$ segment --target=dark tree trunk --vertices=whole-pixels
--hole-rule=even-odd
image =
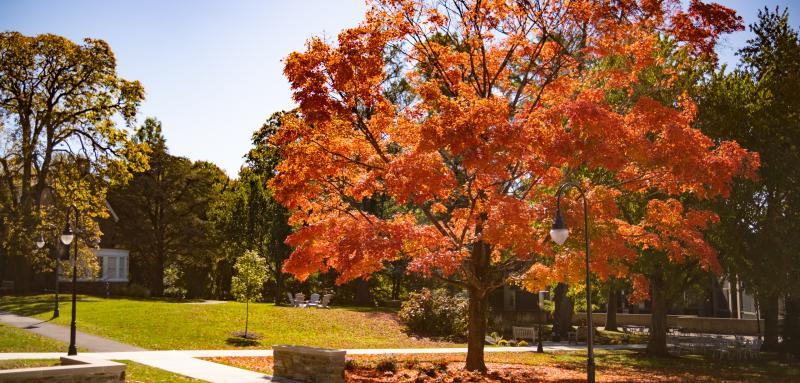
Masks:
[[[553,334],[556,340],[567,339],[568,334],[572,327],[572,318],[574,310],[574,301],[567,296],[568,289],[568,285],[563,283],[558,283],[554,291],[554,300],[555,306],[553,318]]]
[[[248,338],[248,334],[249,314],[249,300],[247,300],[246,303],[246,320],[245,325],[244,338],[246,339]]]
[[[762,346],[762,350],[767,351],[773,351],[777,350],[779,346],[778,339],[779,334],[778,311],[779,299],[777,295],[772,295],[770,296],[766,296],[764,300],[760,302],[760,306],[763,310],[764,320],[764,342]]]
[[[663,276],[659,274],[651,277],[650,281],[651,293],[650,291],[652,305],[651,310],[651,321],[647,349],[650,354],[660,356],[668,356],[667,343],[667,317],[668,303],[663,281]]]
[[[468,352],[466,362],[466,369],[470,371],[486,371],[486,366],[484,362],[484,340],[486,332],[487,322],[488,294],[484,293],[473,288],[469,288],[468,318]]]
[[[31,267],[30,261],[27,256],[20,254],[15,254],[10,257],[12,276],[7,276],[7,279],[10,279],[14,281],[14,292],[17,294],[26,294],[30,293],[31,289],[32,265]]]
[[[608,289],[608,294],[607,315],[605,329],[607,331],[618,331],[617,319],[618,297],[618,291],[611,284]]]
[[[276,284],[274,301],[275,305],[279,305],[283,301],[284,291],[284,276],[280,269],[281,268],[277,268],[276,277],[275,275]]]
[[[791,295],[786,298],[784,322],[782,329],[782,338],[783,336],[782,348],[783,352],[796,356],[800,356],[800,297]]]
[[[158,254],[154,269],[153,279],[152,294],[154,296],[160,297],[163,296],[164,290],[165,259],[164,254]]]
[[[369,306],[373,304],[372,300],[372,296],[369,287],[369,283],[363,279],[355,280],[356,289],[355,304],[363,306]]]

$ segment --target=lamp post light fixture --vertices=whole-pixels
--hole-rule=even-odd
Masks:
[[[586,277],[587,331],[587,347],[588,351],[587,370],[587,381],[590,383],[595,383],[595,367],[593,349],[593,336],[594,331],[592,317],[591,285],[590,272],[590,259],[588,213],[588,204],[586,196],[583,190],[578,184],[571,182],[565,182],[559,186],[557,193],[557,206],[555,218],[550,231],[550,235],[553,241],[560,245],[564,243],[568,237],[569,231],[567,226],[561,214],[560,205],[561,196],[565,190],[571,187],[577,189],[583,199],[584,215],[585,257]]]
[[[60,317],[59,306],[59,277],[60,265],[59,260],[57,255],[55,258],[55,278],[54,301],[54,306],[53,319]],[[46,243],[42,234],[40,234],[39,238],[34,242],[37,248],[42,249]]]
[[[77,355],[76,340],[76,294],[77,272],[78,248],[78,242],[75,238],[78,227],[79,218],[77,209],[75,206],[71,206],[67,214],[67,222],[63,231],[60,237],[61,242],[68,247],[70,244],[74,243],[73,248],[74,250],[72,264],[73,268],[72,273],[72,299],[70,333],[70,342],[68,350],[68,355]],[[74,211],[74,222],[75,230],[72,229],[69,222],[70,214],[69,216],[70,211]]]

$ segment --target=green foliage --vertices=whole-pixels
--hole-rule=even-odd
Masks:
[[[260,129],[252,135],[253,147],[247,155],[247,165],[240,170],[238,179],[230,184],[217,200],[209,213],[214,229],[216,241],[222,245],[216,268],[223,274],[226,268],[232,267],[232,261],[240,254],[249,249],[255,249],[267,259],[267,268],[270,279],[274,281],[276,286],[275,297],[277,304],[283,296],[284,275],[281,270],[283,262],[289,255],[291,250],[285,243],[285,239],[292,232],[288,222],[289,212],[274,199],[272,191],[265,185],[274,174],[274,169],[281,160],[280,149],[270,143],[270,139],[280,127],[282,116],[290,112],[278,112],[270,116]],[[218,290],[225,290],[225,286],[217,286]]]
[[[397,373],[397,363],[396,359],[392,358],[380,359],[376,364],[375,369],[380,372],[386,372]]]
[[[720,216],[720,221],[711,234],[711,239],[720,250],[722,263],[731,274],[735,274],[746,290],[756,295],[761,308],[767,315],[767,343],[777,343],[777,332],[769,331],[777,321],[777,303],[780,296],[800,297],[800,241],[792,240],[800,230],[800,122],[800,99],[796,96],[800,85],[800,41],[797,30],[790,25],[788,11],[777,9],[771,11],[766,8],[758,14],[758,21],[749,27],[755,35],[740,52],[741,64],[735,71],[720,70],[711,75],[698,98],[699,112],[698,121],[702,130],[716,140],[734,139],[745,148],[759,153],[761,160],[758,180],[738,180],[729,197],[719,202],[715,208]],[[800,334],[800,323],[789,321],[783,329],[789,331],[795,327]],[[784,339],[800,338],[785,333]],[[800,349],[800,340],[796,347]]]
[[[236,299],[241,302],[245,302],[260,301],[262,294],[263,285],[267,277],[266,270],[266,260],[253,250],[248,250],[240,257],[237,260],[234,267],[236,274],[232,279],[232,288],[231,292]]]
[[[0,265],[12,268],[4,275],[15,275],[18,289],[27,290],[31,265],[38,271],[53,268],[52,253],[58,250],[54,236],[64,225],[66,207],[73,205],[82,213],[82,227],[92,243],[99,237],[99,231],[92,219],[108,216],[104,199],[108,186],[129,180],[131,171],[141,171],[147,164],[146,147],[133,141],[126,131],[115,124],[118,117],[128,122],[134,117],[144,96],[144,90],[139,82],[125,80],[117,75],[114,54],[104,40],[85,39],[80,45],[60,36],[49,34],[26,36],[16,32],[1,32],[0,37],[0,134],[3,138],[0,150],[0,247],[4,258]],[[33,251],[30,245],[44,231],[48,245],[42,251]]]
[[[130,283],[129,285],[124,287],[121,292],[124,296],[140,298],[145,298],[150,297],[150,290],[146,287],[140,284],[134,283]]]
[[[466,297],[459,295],[453,295],[444,289],[431,290],[424,288],[418,293],[411,293],[408,298],[403,304],[398,316],[401,321],[413,331],[430,336],[455,337],[461,337],[466,334],[467,324],[467,313],[468,301]]]
[[[136,132],[135,141],[152,149],[149,170],[134,173],[132,180],[128,184],[115,187],[109,191],[108,200],[119,217],[119,221],[103,227],[105,242],[124,246],[130,250],[131,277],[133,281],[148,286],[155,296],[164,295],[166,270],[173,267],[176,272],[170,281],[174,293],[185,291],[186,296],[205,296],[209,294],[212,275],[220,243],[214,240],[213,227],[207,213],[230,182],[223,171],[211,163],[174,156],[169,153],[162,131],[162,124],[154,118],[148,118]]]

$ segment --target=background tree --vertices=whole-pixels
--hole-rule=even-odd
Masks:
[[[655,222],[620,223],[615,201],[621,189],[644,192],[649,189],[662,191],[666,200],[653,206],[652,221],[661,213],[670,213],[697,241],[695,225],[703,216],[675,205],[673,195],[696,190],[702,197],[723,194],[731,175],[740,171],[749,157],[732,142],[716,146],[690,126],[695,112],[690,101],[663,105],[647,97],[631,98],[629,103],[615,103],[611,97],[632,91],[643,69],[656,60],[659,34],[674,39],[693,54],[710,54],[718,34],[735,29],[740,21],[728,8],[693,1],[688,12],[662,3],[532,2],[408,1],[376,1],[363,24],[340,33],[337,44],[311,38],[305,51],[289,55],[284,70],[299,105],[298,116],[285,116],[272,142],[281,147],[283,158],[271,183],[277,198],[294,212],[289,223],[301,227],[287,239],[295,249],[283,268],[303,280],[317,271],[338,270],[338,284],[382,270],[385,261],[408,257],[410,270],[458,286],[469,293],[467,370],[485,370],[483,348],[489,292],[530,269],[539,281],[580,281],[582,252],[578,242],[569,242],[556,257],[546,235],[553,212],[555,186],[565,177],[582,182],[603,174],[614,181],[589,188],[592,207],[595,233],[618,232],[614,239],[596,235],[594,268],[605,278],[609,273],[609,258],[635,256],[618,231],[652,240],[650,244],[665,247],[677,239],[655,238],[642,232]],[[575,195],[563,201],[571,228],[580,228]],[[387,89],[401,75],[413,97],[396,98]],[[398,49],[408,63],[398,70],[386,60]],[[377,201],[392,206],[376,216],[369,206]]]
[[[259,255],[256,251],[248,250],[241,256],[237,260],[234,267],[237,274],[232,278],[232,294],[238,301],[246,303],[246,313],[245,330],[242,338],[248,339],[249,305],[250,301],[260,301],[264,283],[267,277],[266,266],[266,260]]]
[[[18,290],[24,292],[29,288],[32,264],[41,264],[46,252],[32,252],[29,245],[41,227],[63,227],[63,220],[52,214],[48,217],[42,215],[42,201],[46,190],[56,182],[94,181],[93,188],[71,188],[70,193],[53,196],[67,204],[80,205],[83,215],[89,217],[106,216],[105,205],[102,199],[106,186],[127,180],[129,169],[140,170],[147,163],[142,147],[132,142],[126,131],[115,125],[114,116],[120,116],[127,122],[131,121],[145,94],[140,82],[123,80],[116,74],[116,61],[108,44],[102,40],[86,39],[80,45],[62,37],[48,34],[30,37],[16,32],[1,32],[0,37],[0,154],[0,239],[2,253],[3,279],[13,275]],[[54,171],[56,164],[70,157],[61,154],[68,154],[85,161],[91,178],[67,179],[71,174]],[[85,189],[91,189],[98,198],[79,199]],[[56,221],[44,222],[48,218]]]
[[[136,142],[147,145],[151,148],[150,168],[143,172],[136,172],[128,184],[112,189],[109,194],[109,201],[119,216],[119,222],[108,235],[110,241],[125,245],[131,252],[132,278],[150,287],[151,293],[157,296],[163,295],[165,270],[171,265],[178,265],[186,277],[190,278],[185,288],[205,286],[201,281],[207,281],[211,262],[205,262],[216,250],[218,245],[211,234],[212,227],[207,214],[213,202],[227,185],[227,176],[215,165],[201,161],[193,162],[185,158],[170,155],[161,130],[161,123],[149,117],[136,133]],[[189,272],[194,268],[200,268],[202,272],[196,273]]]
[[[758,14],[758,21],[749,27],[755,35],[739,53],[742,62],[735,71],[726,71],[725,67],[712,75],[698,98],[700,109],[699,121],[704,132],[718,140],[737,140],[743,147],[761,153],[761,167],[756,180],[740,180],[730,197],[717,205],[721,220],[714,233],[715,244],[721,249],[723,262],[729,272],[740,280],[746,290],[754,294],[765,317],[765,349],[775,349],[778,344],[778,303],[781,296],[787,299],[787,316],[800,292],[800,243],[793,239],[800,228],[800,122],[800,99],[796,96],[800,83],[800,43],[797,30],[789,24],[788,10],[765,9]],[[800,330],[798,320],[786,320],[784,328],[791,332]],[[785,334],[784,339],[797,339],[799,332],[792,336]],[[794,345],[795,353],[800,353],[800,341]]]

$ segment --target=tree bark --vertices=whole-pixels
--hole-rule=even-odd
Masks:
[[[556,341],[560,341],[560,339],[567,339],[568,334],[572,327],[572,317],[574,310],[574,301],[567,296],[568,289],[568,285],[563,283],[558,283],[554,291],[554,300],[555,306],[553,318],[553,334]]]
[[[247,300],[246,303],[246,319],[245,326],[244,337],[245,339],[248,337],[248,333],[249,315],[249,300]]]
[[[274,300],[275,305],[279,305],[283,301],[284,291],[284,278],[283,274],[280,270],[280,265],[275,269],[279,271],[277,271],[275,276],[276,286],[276,290]]]
[[[618,297],[618,291],[611,284],[608,289],[607,315],[605,329],[607,331],[618,331],[617,319]]]
[[[468,319],[468,352],[466,360],[466,369],[470,371],[479,371],[484,372],[487,370],[484,361],[484,340],[487,326],[486,319],[486,314],[488,306],[488,294],[480,291],[474,288],[469,288]]]
[[[785,304],[785,310],[784,323],[782,329],[782,335],[783,339],[782,346],[782,351],[789,354],[796,356],[800,355],[800,297],[796,296],[790,295],[786,297]]]
[[[652,309],[651,307],[651,322],[647,350],[650,354],[658,356],[668,356],[667,343],[667,314],[668,304],[663,281],[663,275],[659,274],[651,276],[650,280]]]
[[[766,296],[762,302],[760,302],[760,306],[763,310],[764,318],[764,341],[762,345],[762,350],[767,351],[773,351],[777,350],[779,346],[778,339],[779,334],[778,311],[779,297],[776,295]]]
[[[165,257],[163,254],[158,254],[157,256],[153,278],[153,284],[152,295],[159,297],[163,296],[164,291]]]

